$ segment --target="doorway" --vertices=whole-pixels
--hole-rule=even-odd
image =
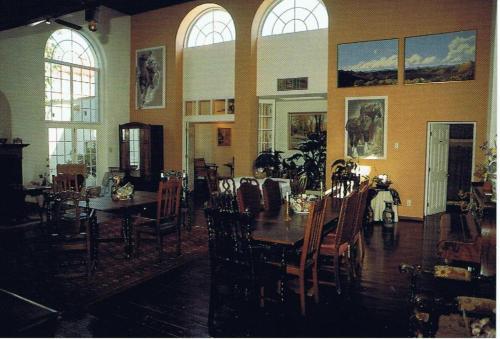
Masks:
[[[428,122],[427,131],[427,155],[426,164],[427,172],[426,177],[425,210],[425,215],[430,215],[447,211],[447,206],[455,204],[459,201],[459,191],[467,192],[470,191],[474,160],[475,132],[475,122]]]

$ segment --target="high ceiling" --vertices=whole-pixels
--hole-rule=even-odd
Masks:
[[[35,21],[50,18],[56,18],[62,15],[82,10],[92,6],[102,5],[119,11],[125,14],[132,15],[159,8],[191,1],[192,0],[0,0],[0,30],[4,30],[20,26],[26,25]]]

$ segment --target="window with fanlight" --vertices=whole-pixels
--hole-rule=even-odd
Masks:
[[[231,16],[227,11],[219,7],[211,8],[201,13],[193,22],[189,30],[186,41],[185,47],[195,47],[231,41],[235,40],[235,27]]]
[[[262,36],[276,35],[304,31],[316,30],[328,27],[328,15],[324,4],[319,0],[277,0],[269,10],[263,22],[261,33]]]
[[[97,168],[97,124],[99,120],[99,105],[98,94],[99,72],[97,58],[91,43],[81,34],[69,29],[60,29],[53,32],[47,41],[45,48],[45,119],[50,125],[48,129],[49,163],[50,174],[55,175],[57,164],[76,163],[85,163],[87,170],[87,184],[95,184]]]

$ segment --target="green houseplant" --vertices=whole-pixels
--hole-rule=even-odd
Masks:
[[[254,167],[257,172],[265,172],[265,176],[277,177],[281,177],[282,169],[282,159],[281,157],[282,151],[262,151],[257,157],[254,162]]]

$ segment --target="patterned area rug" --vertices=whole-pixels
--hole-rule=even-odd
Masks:
[[[128,259],[124,254],[124,246],[122,241],[99,243],[99,264],[91,278],[87,280],[86,276],[76,277],[69,277],[53,276],[47,264],[47,254],[38,238],[24,245],[30,249],[22,253],[16,260],[8,262],[10,268],[3,271],[8,273],[0,277],[0,287],[17,293],[27,298],[64,312],[77,312],[85,309],[92,304],[157,276],[192,260],[208,253],[208,242],[206,226],[194,226],[190,231],[182,230],[182,240],[181,255],[176,257],[176,235],[172,234],[164,238],[164,253],[162,262],[158,262],[158,254],[155,240],[142,239],[138,255]],[[120,220],[112,220],[100,226],[100,236],[106,238],[120,237],[121,225]]]

